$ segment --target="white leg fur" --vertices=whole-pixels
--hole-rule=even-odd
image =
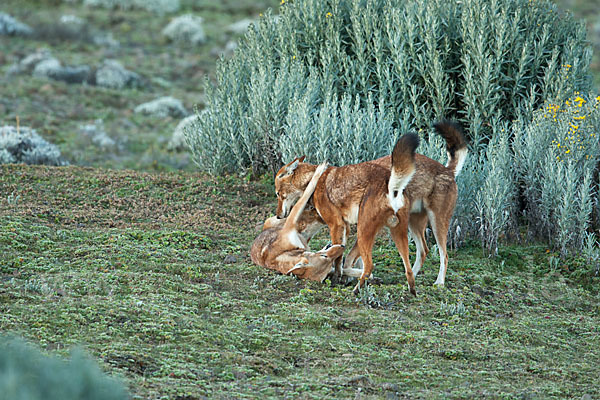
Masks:
[[[438,246],[440,259],[440,268],[437,279],[434,283],[434,285],[444,286],[445,282],[445,275],[447,266],[446,259],[446,255],[445,253],[440,246]]]
[[[424,249],[424,246],[420,239],[420,236],[414,233],[409,229],[410,232],[416,247],[416,259],[412,268],[414,277],[416,277],[421,268],[423,264],[422,254]]]
[[[447,266],[446,263],[447,258],[446,257],[446,251],[439,245],[438,230],[436,229],[436,225],[435,214],[428,210],[427,213],[434,235],[436,242],[438,246],[440,258],[440,267],[436,281],[435,280],[434,285],[444,286],[445,280],[445,275]]]

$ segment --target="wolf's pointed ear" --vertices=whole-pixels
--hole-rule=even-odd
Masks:
[[[295,171],[299,164],[300,160],[299,159],[295,159],[290,165],[285,168],[285,174],[282,176],[287,176],[291,175]]]
[[[294,267],[289,270],[288,271],[286,274],[287,275],[291,274],[293,271],[297,271],[301,269],[305,269],[311,267],[307,258],[303,257]]]
[[[303,162],[305,160],[306,156],[304,155],[298,159],[299,162]]]

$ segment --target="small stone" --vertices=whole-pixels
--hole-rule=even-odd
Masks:
[[[124,68],[122,64],[115,60],[105,60],[96,73],[96,84],[103,87],[117,89],[121,89],[125,87],[132,87],[141,86],[142,83],[139,75]]]
[[[170,150],[181,151],[187,148],[185,140],[185,132],[190,129],[192,129],[198,118],[198,114],[194,114],[180,121],[175,130],[168,144],[168,149]]]
[[[169,96],[165,96],[140,105],[135,108],[134,112],[163,118],[169,116],[177,118],[186,117],[188,113],[181,101]]]
[[[201,17],[190,14],[185,14],[174,19],[163,29],[162,34],[173,41],[190,43],[195,45],[199,45],[206,42],[206,36],[202,24],[203,20]]]
[[[371,381],[367,376],[363,375],[359,375],[353,377],[349,379],[347,383],[348,385],[357,386],[367,386],[371,385]]]
[[[15,36],[26,36],[32,34],[33,30],[28,26],[18,21],[11,16],[5,13],[0,13],[0,35]]]
[[[236,34],[244,34],[248,29],[251,24],[255,24],[256,22],[255,20],[246,18],[247,19],[244,19],[229,25],[226,29],[229,32]]]
[[[237,258],[233,255],[227,255],[224,260],[224,263],[227,264],[233,264],[237,262]]]

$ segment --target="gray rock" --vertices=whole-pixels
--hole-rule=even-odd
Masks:
[[[198,115],[194,114],[180,121],[175,130],[167,146],[169,150],[181,151],[182,150],[187,149],[187,145],[185,141],[185,132],[193,127],[196,122],[198,118]]]
[[[52,79],[65,82],[71,84],[80,84],[90,82],[91,78],[91,67],[84,65],[79,66],[66,66],[61,68],[50,75]]]
[[[176,12],[180,7],[180,0],[84,0],[84,4],[90,6],[107,8],[112,9],[116,8],[125,9],[137,8],[142,9],[160,14]]]
[[[226,31],[236,34],[241,34],[239,35],[246,33],[248,29],[251,24],[256,24],[256,20],[245,18],[247,19],[244,19],[227,26]]]
[[[60,61],[53,57],[43,60],[36,64],[32,72],[33,76],[47,78],[58,71],[62,68]]]
[[[150,102],[144,103],[138,106],[134,110],[135,112],[147,115],[152,115],[158,117],[165,117],[169,116],[177,118],[185,117],[189,114],[180,100],[168,96],[159,98]]]
[[[105,33],[97,34],[92,37],[92,42],[97,45],[107,47],[111,49],[118,49],[120,46],[120,42],[113,37],[112,33],[108,32],[110,33]]]
[[[27,127],[17,127],[6,125],[0,127],[0,164],[5,163],[46,164],[45,165],[61,166],[69,164],[61,156],[60,152],[56,146],[46,141],[32,129]]]
[[[233,255],[227,255],[224,260],[224,263],[227,264],[233,264],[237,262],[237,258]]]
[[[104,149],[113,149],[116,145],[116,141],[107,135],[105,131],[102,119],[97,119],[93,124],[89,124],[80,126],[80,131],[85,135],[91,138],[92,141],[95,145]]]
[[[203,20],[201,17],[190,14],[185,14],[174,19],[163,29],[162,34],[173,41],[188,43],[195,45],[199,45],[206,42],[206,36],[202,24]]]
[[[134,72],[128,70],[123,67],[121,63],[115,60],[105,60],[98,70],[96,72],[96,84],[103,87],[117,89],[121,89],[127,87],[137,87],[143,85],[140,76]]]
[[[63,29],[74,34],[80,33],[85,30],[87,24],[85,20],[77,16],[73,15],[64,15],[58,20]]]
[[[18,21],[11,16],[5,13],[0,13],[0,35],[15,36],[26,36],[32,34],[33,30],[29,26]]]
[[[49,58],[38,63],[33,70],[33,76],[48,78],[72,84],[81,84],[90,80],[91,70],[89,66],[62,66],[58,60],[54,58]]]
[[[41,62],[49,59],[53,59],[51,52],[47,48],[42,48],[20,60],[18,63],[10,67],[8,73],[11,74],[32,73],[35,67]]]

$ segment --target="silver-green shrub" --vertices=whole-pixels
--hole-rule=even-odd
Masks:
[[[508,134],[496,134],[489,143],[485,152],[479,161],[473,160],[481,164],[480,172],[483,183],[479,188],[475,200],[479,230],[484,248],[488,255],[495,256],[498,252],[498,239],[501,234],[506,234],[516,219],[515,200],[517,193],[515,185],[515,174],[513,169],[511,152]]]
[[[283,3],[277,20],[268,13],[250,28],[231,59],[219,61],[215,85],[207,84],[209,112],[201,116],[195,131],[190,133],[188,140],[199,168],[215,173],[240,172],[251,168],[255,172],[273,171],[293,156],[307,154],[309,161],[317,162],[327,157],[330,162],[346,163],[386,153],[398,132],[428,128],[436,119],[447,118],[461,120],[475,149],[486,145],[493,135],[492,121],[528,120],[532,111],[539,108],[549,99],[562,98],[577,88],[583,92],[591,86],[587,73],[591,55],[583,24],[562,13],[548,0],[466,0],[462,1],[428,0],[297,0]]]
[[[546,239],[564,254],[573,248],[581,249],[585,243],[587,232],[590,228],[599,229],[592,223],[598,219],[593,217],[594,209],[598,201],[597,183],[594,179],[600,159],[600,96],[590,98],[577,93],[563,102],[549,102],[541,109],[535,112],[532,120],[529,124],[518,123],[513,126],[515,167],[525,206],[524,210],[530,237]]]
[[[73,351],[71,360],[65,361],[51,357],[44,356],[37,350],[26,344],[22,340],[0,336],[0,399],[21,400],[123,400],[128,398],[127,392],[119,382],[104,375],[98,366],[79,351]]]

